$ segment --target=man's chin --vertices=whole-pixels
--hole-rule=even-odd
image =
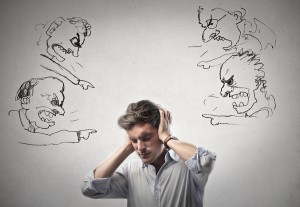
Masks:
[[[55,125],[55,123],[54,122],[48,123],[43,123],[45,122],[41,123],[36,123],[36,127],[39,128],[43,129],[47,129]]]

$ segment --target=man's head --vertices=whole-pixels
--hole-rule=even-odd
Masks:
[[[206,10],[202,7],[199,7],[198,13],[198,17],[199,23],[204,29],[202,36],[202,41],[206,43],[212,41],[219,41],[219,43],[223,48],[225,50],[229,50],[236,46],[240,39],[241,33],[240,25],[243,21],[243,17],[242,13],[238,11],[230,12],[224,10],[220,8],[216,8],[211,10]]]
[[[79,48],[80,49],[84,43],[85,37],[90,36],[91,32],[91,25],[85,20],[79,17],[68,18],[67,21],[60,17],[53,21],[46,32],[49,37],[46,42],[47,42],[47,53],[52,57],[54,57],[60,62],[64,61],[69,55],[76,57],[78,57]]]
[[[130,104],[127,109],[125,114],[120,117],[118,121],[119,126],[124,129],[127,133],[129,138],[130,139],[135,150],[141,159],[145,164],[151,163],[157,160],[163,151],[164,150],[164,146],[160,140],[158,134],[158,129],[160,122],[160,107],[150,101],[146,100],[143,100],[138,102]]]
[[[264,71],[262,71],[263,65],[253,52],[245,51],[232,56],[226,61],[221,65],[220,74],[220,79],[223,84],[220,94],[224,97],[229,96],[233,101],[232,106],[239,114],[244,113],[251,109],[253,105],[257,102],[255,95],[256,90],[262,85],[264,87],[265,80],[263,80],[264,76]]]
[[[15,99],[20,101],[21,107],[26,110],[26,116],[29,121],[33,124],[34,123],[36,127],[46,129],[56,124],[53,119],[57,114],[64,115],[64,109],[62,108],[64,100],[64,85],[62,81],[54,77],[46,77],[44,78],[35,78],[25,82],[22,84],[18,91]]]

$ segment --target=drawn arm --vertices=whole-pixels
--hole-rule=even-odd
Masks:
[[[218,125],[222,124],[235,125],[243,124],[246,120],[245,116],[226,115],[219,115],[207,114],[203,114],[202,117],[210,119],[211,126],[212,125]]]
[[[40,65],[44,68],[62,76],[71,82],[75,85],[79,85],[80,86],[85,90],[87,90],[89,87],[94,88],[94,87],[90,82],[83,80],[81,80],[73,74],[67,69],[52,59],[47,56],[43,54],[40,55],[45,58],[42,59],[44,60],[42,64]]]
[[[37,129],[33,134],[28,137],[23,141],[19,141],[19,143],[29,145],[38,146],[57,145],[65,143],[78,143],[83,139],[87,140],[90,136],[92,134],[98,132],[94,129],[88,129],[76,131],[62,130],[49,134],[47,134],[43,132],[41,132]]]

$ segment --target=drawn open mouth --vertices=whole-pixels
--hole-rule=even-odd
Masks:
[[[242,91],[238,93],[232,95],[231,93],[230,96],[233,100],[232,107],[233,105],[233,108],[243,107],[248,105],[249,101],[249,92]]]
[[[55,116],[57,115],[47,110],[41,110],[43,111],[39,111],[38,114],[39,118],[44,122],[48,123],[52,125],[56,124],[55,123],[52,119],[53,116]]]
[[[227,46],[222,48],[225,50],[226,50],[230,49],[232,45],[232,41],[228,39],[226,39],[226,38],[219,35],[220,32],[216,32],[218,33],[212,33],[210,36],[208,41],[207,42],[213,39],[213,40],[218,41],[226,41],[231,43]]]
[[[220,36],[216,33],[212,33],[210,36],[210,40],[213,39],[219,41],[226,41],[224,40],[230,41],[225,38],[221,36]]]
[[[52,48],[55,52],[55,53],[59,55],[60,62],[61,61],[65,60],[65,58],[63,56],[66,54],[70,54],[74,52],[69,48],[68,50],[66,49],[62,46],[58,44],[54,44],[53,43]]]

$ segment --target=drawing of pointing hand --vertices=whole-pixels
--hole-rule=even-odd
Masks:
[[[90,82],[82,80],[79,80],[78,84],[85,90],[87,90],[89,87],[94,88],[94,87]]]
[[[210,119],[210,123],[213,125],[219,125],[220,124],[220,120],[218,119],[221,118],[215,115],[209,114],[202,114],[202,117]]]
[[[77,134],[79,141],[82,139],[83,139],[87,140],[91,134],[98,132],[94,129],[87,129],[85,130],[81,130],[77,132]]]

